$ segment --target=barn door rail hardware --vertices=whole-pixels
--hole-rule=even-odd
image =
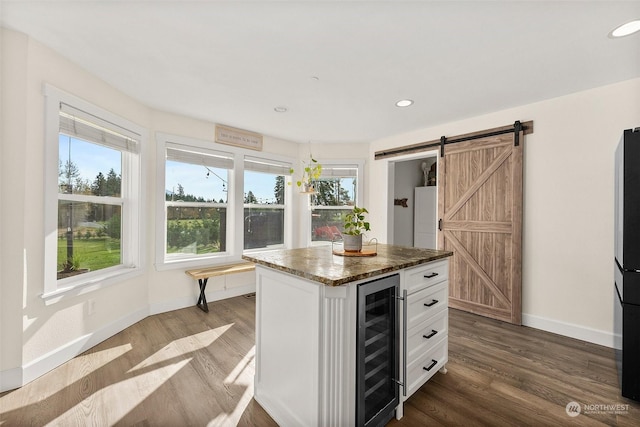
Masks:
[[[505,129],[493,131],[488,132],[475,135],[459,137],[457,138],[448,139],[444,136],[441,137],[440,142],[440,157],[444,157],[444,147],[446,144],[450,144],[478,139],[510,133],[514,132],[514,145],[517,146],[519,145],[519,133],[523,130],[523,126],[520,121],[516,120],[514,123],[513,127]]]
[[[445,145],[457,143],[510,133],[514,133],[514,146],[520,146],[520,133],[527,134],[533,133],[533,121],[522,122],[517,119],[513,125],[509,125],[484,131],[477,132],[448,138],[445,136],[440,137],[440,139],[386,150],[379,151],[375,153],[375,160],[387,157],[391,157],[411,153],[425,151],[436,148],[440,148],[440,157],[444,157],[444,149]]]

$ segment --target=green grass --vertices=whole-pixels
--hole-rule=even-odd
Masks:
[[[80,264],[78,268],[88,268],[93,271],[117,265],[121,263],[120,256],[120,240],[106,237],[101,238],[79,239],[74,239],[73,244],[73,250],[74,258],[77,258]],[[67,243],[66,239],[58,239],[58,251],[57,260],[58,268],[61,269],[61,265],[66,262],[67,254]]]

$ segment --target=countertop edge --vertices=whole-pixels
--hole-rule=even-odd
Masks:
[[[319,276],[299,270],[293,269],[252,257],[249,255],[242,255],[243,259],[257,264],[296,276],[330,286],[340,286],[349,283],[377,276],[391,272],[432,262],[441,259],[448,258],[454,254],[450,251],[442,251],[441,254],[428,256],[429,257],[392,266],[386,268],[376,269],[363,273],[338,279],[332,279],[325,277]]]

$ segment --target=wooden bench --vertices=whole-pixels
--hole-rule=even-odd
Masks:
[[[200,292],[200,295],[196,306],[208,313],[208,307],[205,294],[205,290],[207,282],[210,277],[220,276],[230,274],[246,272],[255,270],[255,264],[248,262],[238,262],[238,263],[222,265],[211,267],[193,269],[185,271],[186,274],[193,278],[198,280]]]

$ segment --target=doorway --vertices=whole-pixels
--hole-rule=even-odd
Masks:
[[[439,148],[437,190],[438,219],[437,248],[454,252],[449,264],[449,306],[455,308],[520,325],[522,314],[522,253],[523,147],[524,135],[533,133],[533,121],[522,122],[517,119],[514,124],[447,138],[443,135],[440,139],[376,152],[376,160],[410,153],[419,158],[421,150]],[[396,200],[395,186],[396,171],[403,168],[398,159],[389,169],[389,198]],[[394,228],[400,221],[395,219],[394,211],[389,211],[388,234],[389,241],[400,244],[401,235],[396,236]]]
[[[437,245],[437,165],[438,159],[437,152],[431,151],[389,162],[389,197],[388,216],[389,220],[388,229],[388,242],[396,245],[421,247],[435,249]]]

